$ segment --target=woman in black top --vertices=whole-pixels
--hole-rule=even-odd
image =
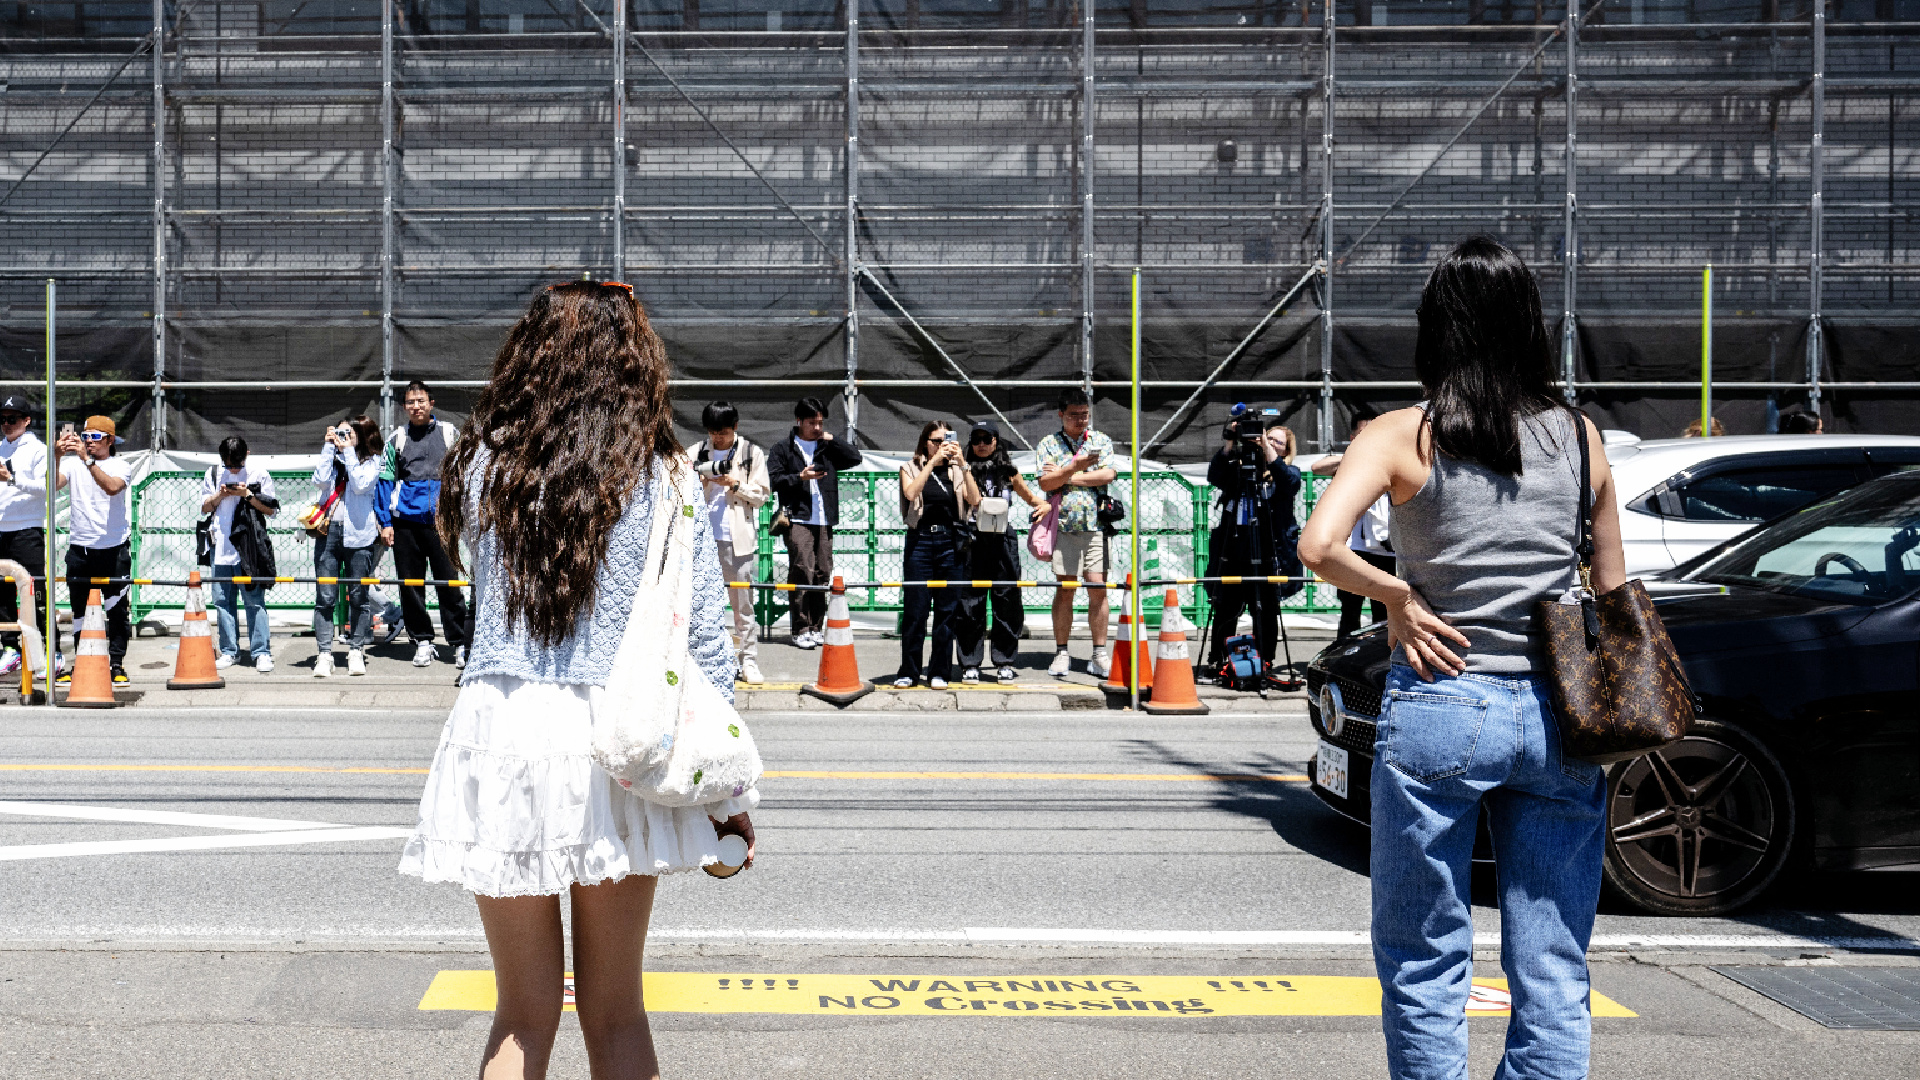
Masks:
[[[924,426],[914,459],[900,470],[901,515],[907,527],[903,564],[903,580],[961,580],[966,574],[961,555],[961,523],[967,521],[981,497],[972,474],[965,466],[952,427],[937,420]],[[959,600],[959,589],[941,588],[936,598],[926,586],[906,587],[901,627],[902,661],[894,686],[902,688],[914,686],[921,674],[921,650],[930,611],[933,616],[933,654],[928,670],[930,686],[943,689],[951,672],[955,621]]]
[[[1016,498],[1036,510],[1046,502],[1027,485],[998,438],[998,428],[991,420],[974,423],[968,442],[966,460],[984,505],[976,516],[976,534],[971,550],[968,576],[974,580],[1018,580],[1020,563],[1016,538],[1008,522],[1011,512],[999,515],[1000,532],[989,532],[985,499],[1003,499],[1010,505]],[[1004,683],[1016,679],[1015,662],[1024,622],[1023,597],[1019,586],[1005,585],[986,590],[970,589],[961,592],[956,630],[963,669],[962,682],[978,683],[988,631],[988,604],[991,597],[991,658],[997,680]]]

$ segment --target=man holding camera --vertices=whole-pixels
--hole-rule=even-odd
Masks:
[[[1060,497],[1059,529],[1051,565],[1058,582],[1084,580],[1089,586],[1088,614],[1094,650],[1086,671],[1098,679],[1108,674],[1106,655],[1109,600],[1103,587],[1108,569],[1107,533],[1099,516],[1099,490],[1116,479],[1111,438],[1092,429],[1090,396],[1083,390],[1069,387],[1058,399],[1059,431],[1044,438],[1037,448],[1041,490]],[[1056,653],[1047,673],[1060,679],[1070,672],[1071,659],[1068,648],[1073,618],[1073,589],[1062,588],[1055,591],[1052,613]]]
[[[130,681],[123,665],[132,633],[127,579],[131,572],[130,535],[130,465],[114,453],[118,438],[114,420],[98,415],[87,418],[81,432],[64,429],[55,447],[61,456],[56,487],[70,490],[70,543],[65,560],[70,606],[77,627],[83,620],[92,577],[120,578],[122,583],[99,586],[106,615],[112,683],[120,686]]]
[[[691,448],[696,471],[701,479],[723,579],[730,582],[751,582],[755,576],[757,554],[757,511],[771,493],[765,452],[737,434],[738,410],[728,402],[718,400],[704,408],[701,421],[708,437]],[[740,679],[752,686],[765,681],[757,665],[757,633],[752,588],[729,589],[729,602],[733,615],[735,648]]]
[[[1301,485],[1301,472],[1290,463],[1293,453],[1290,431],[1277,416],[1261,418],[1243,412],[1224,428],[1224,444],[1209,463],[1207,482],[1219,491],[1220,520],[1210,535],[1206,576],[1300,576],[1294,501]],[[1282,599],[1300,590],[1299,584],[1209,585],[1213,608],[1210,655],[1217,661],[1227,657],[1227,640],[1235,635],[1241,612],[1252,609],[1255,647],[1267,669],[1275,659]]]
[[[23,396],[9,394],[0,400],[0,558],[12,559],[36,575],[46,574],[47,448],[30,430],[33,412]],[[0,621],[11,622],[21,618],[14,584],[0,582]],[[0,656],[0,675],[17,672],[20,662],[18,633],[6,635],[6,652]],[[24,614],[24,619],[40,627],[39,592],[35,591],[33,605]]]
[[[784,537],[789,557],[789,583],[817,585],[830,583],[833,572],[833,530],[839,518],[837,471],[859,465],[863,459],[859,448],[837,441],[824,425],[828,407],[819,398],[802,398],[794,408],[795,425],[788,437],[772,447],[768,454],[767,468],[772,489],[779,496],[779,510],[787,522],[784,533],[778,515],[773,530]],[[792,609],[793,644],[802,649],[814,649],[823,644],[827,600],[823,590],[795,592]]]

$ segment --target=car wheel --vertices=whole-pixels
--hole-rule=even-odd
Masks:
[[[1609,767],[1604,875],[1610,888],[1634,906],[1661,915],[1715,915],[1729,912],[1753,900],[1771,884],[1788,861],[1796,828],[1796,805],[1788,777],[1776,758],[1752,736],[1731,723],[1697,720],[1686,739],[1661,750]]]

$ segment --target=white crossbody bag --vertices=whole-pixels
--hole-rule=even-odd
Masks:
[[[682,455],[656,465],[654,511],[643,579],[606,686],[592,690],[592,755],[624,787],[648,802],[671,806],[703,805],[742,795],[759,781],[763,766],[745,722],[689,654],[694,555],[693,541],[702,502],[696,473]]]

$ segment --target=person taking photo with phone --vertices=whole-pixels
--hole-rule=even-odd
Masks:
[[[903,555],[904,581],[945,580],[957,582],[966,576],[962,551],[972,530],[968,522],[981,497],[971,471],[967,468],[953,428],[940,420],[924,425],[914,458],[899,471],[899,493],[902,519],[907,529]],[[921,585],[905,587],[901,629],[902,661],[893,685],[901,689],[913,686],[922,675],[921,653],[930,610],[933,618],[932,657],[926,669],[930,687],[941,689],[947,687],[953,661],[956,618],[961,590],[950,587],[937,590]]]
[[[347,664],[349,676],[366,675],[365,650],[371,639],[372,608],[368,586],[359,580],[373,575],[379,554],[380,526],[375,511],[375,491],[382,464],[382,440],[378,425],[362,413],[328,429],[313,479],[320,491],[337,493],[325,537],[316,542],[315,577],[347,578],[349,627]],[[334,616],[340,584],[316,584],[314,631],[316,639],[315,678],[333,675]]]
[[[114,452],[119,441],[113,419],[98,415],[87,418],[81,431],[64,430],[56,446],[61,457],[56,487],[70,491],[70,542],[65,561],[69,600],[76,628],[83,622],[89,590],[88,577],[121,578],[120,583],[100,586],[106,619],[112,682],[121,686],[129,681],[124,662],[131,636],[129,577],[131,573],[130,465]]]
[[[31,408],[23,396],[10,394],[0,399],[0,558],[16,561],[36,576],[46,574],[46,540],[48,449],[30,430],[33,419]],[[21,619],[43,627],[40,590],[32,591],[33,603],[25,613],[19,610],[15,585],[0,582],[0,621],[13,622]],[[4,651],[0,651],[0,676],[16,673],[22,660],[18,632],[4,634]]]
[[[1086,672],[1100,679],[1109,673],[1106,654],[1109,601],[1104,588],[1109,564],[1108,538],[1099,518],[1099,490],[1115,480],[1112,439],[1091,427],[1091,399],[1084,390],[1069,387],[1058,397],[1059,430],[1043,439],[1037,449],[1041,490],[1060,500],[1059,530],[1051,565],[1058,582],[1084,581],[1088,587],[1088,622],[1094,648]],[[1061,679],[1071,670],[1069,643],[1073,619],[1074,589],[1056,589],[1052,609],[1055,655],[1047,673]]]
[[[1046,501],[1031,489],[1012,462],[994,421],[982,420],[972,425],[965,459],[981,497],[975,513],[975,534],[965,576],[970,580],[1012,581],[1021,577],[1018,545],[1011,521],[1011,503],[1016,498],[1037,511]],[[1014,666],[1025,621],[1022,591],[1018,585],[1002,585],[962,591],[955,632],[961,657],[963,683],[978,683],[983,665],[990,658],[997,681],[1010,684],[1018,677]],[[989,630],[989,599],[991,603],[991,625]]]
[[[215,667],[224,670],[238,661],[238,601],[244,597],[249,636],[249,657],[257,672],[265,674],[273,670],[269,617],[265,605],[266,585],[257,583],[241,586],[229,580],[238,575],[252,576],[256,572],[234,542],[236,517],[249,508],[263,519],[278,513],[279,505],[270,472],[248,462],[248,447],[245,439],[230,435],[218,446],[222,465],[209,469],[202,482],[202,513],[212,515],[208,530],[213,543],[211,588],[216,614],[218,654]]]

